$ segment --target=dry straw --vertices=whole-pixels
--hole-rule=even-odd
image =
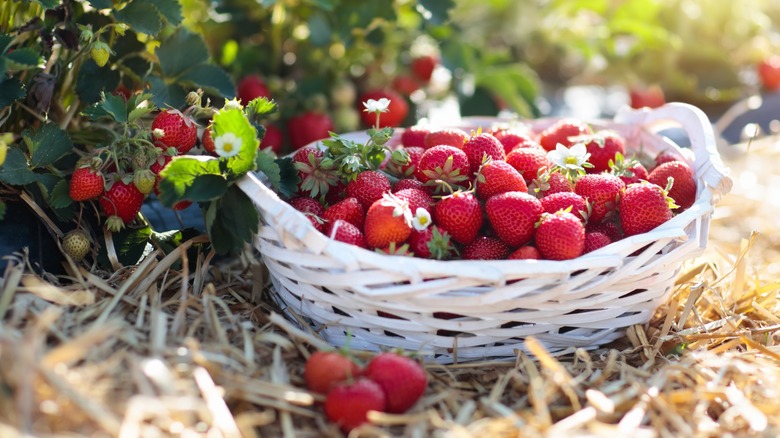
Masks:
[[[318,403],[323,397],[306,391],[302,378],[303,364],[313,348],[327,348],[318,335],[283,318],[268,299],[268,274],[251,252],[227,264],[214,265],[208,257],[198,256],[190,271],[184,251],[164,257],[158,253],[139,266],[112,274],[68,263],[65,278],[36,273],[23,254],[14,255],[0,282],[0,437],[31,436],[246,436],[340,436],[338,430],[326,421]],[[594,351],[577,350],[556,358],[531,337],[513,361],[452,364],[425,363],[430,383],[424,398],[405,416],[371,413],[372,423],[353,433],[360,436],[478,437],[491,436],[631,436],[642,437],[715,436],[780,436],[780,224],[780,205],[771,200],[769,188],[777,186],[772,164],[780,160],[780,148],[773,139],[753,144],[749,154],[738,155],[727,163],[734,169],[735,191],[723,199],[713,220],[709,251],[683,266],[670,295],[647,324],[630,326],[625,337]],[[364,361],[370,353],[355,352]]]

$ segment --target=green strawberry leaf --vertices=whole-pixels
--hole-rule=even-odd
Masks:
[[[4,54],[6,50],[14,40],[14,37],[11,35],[3,33],[0,33],[0,54]]]
[[[182,21],[182,11],[178,0],[136,0],[136,2],[141,2],[149,4],[155,7],[159,12],[168,22],[170,24],[177,27]]]
[[[49,202],[50,195],[58,183],[63,179],[50,173],[36,173],[38,178],[37,183],[38,188],[41,195],[46,202]]]
[[[47,9],[53,9],[57,7],[60,3],[58,0],[34,0],[35,3],[37,3]]]
[[[43,59],[39,53],[35,50],[30,48],[21,48],[23,49],[18,49],[4,55],[7,63],[7,67],[12,70],[21,70],[32,69],[42,65]]]
[[[200,64],[189,69],[179,77],[180,81],[192,86],[192,88],[202,88],[207,91],[214,93],[226,98],[232,97],[236,95],[235,87],[231,78],[225,71],[216,65],[208,64]]]
[[[167,77],[176,77],[182,74],[191,68],[208,61],[209,56],[207,48],[201,37],[182,28],[162,43],[156,52],[158,58],[163,72]]]
[[[32,133],[26,131],[22,134],[30,149],[31,155],[30,163],[33,168],[44,167],[52,164],[73,150],[73,144],[67,133],[55,124],[47,124]]]
[[[10,105],[15,101],[22,99],[26,96],[26,91],[23,84],[16,78],[10,78],[0,82],[0,108]]]
[[[0,165],[0,181],[4,182],[11,185],[24,185],[36,182],[38,178],[36,174],[30,170],[25,154],[19,148],[13,147],[7,151],[7,155],[4,164]]]
[[[255,160],[258,152],[259,142],[256,131],[242,111],[238,108],[222,109],[213,116],[213,131],[215,143],[220,136],[228,134],[232,134],[241,141],[240,149],[237,155],[227,159],[228,180],[234,180],[255,169]]]
[[[54,209],[60,209],[65,208],[73,204],[73,201],[69,194],[69,186],[67,182],[64,178],[60,178],[49,194],[48,203]]]
[[[164,107],[169,104],[172,107],[181,107],[184,103],[187,92],[180,84],[168,84],[163,78],[155,76],[149,76],[146,81],[151,85],[150,91],[154,97],[152,99],[154,104],[159,107]]]
[[[244,243],[250,243],[259,226],[259,213],[250,199],[235,185],[230,187],[223,197],[217,202],[216,213],[214,220],[208,230],[211,241],[215,251],[219,254],[238,253],[242,248]]]
[[[294,165],[292,158],[287,157],[283,158],[275,158],[271,151],[264,149],[259,152],[256,162],[257,166],[257,171],[264,173],[269,179],[273,190],[288,198],[293,196],[297,190],[298,178],[298,173]]]
[[[161,203],[166,206],[171,207],[181,200],[200,200],[211,199],[214,194],[220,191],[224,192],[224,188],[211,189],[204,187],[204,182],[195,182],[201,177],[209,175],[219,178],[222,184],[227,184],[221,174],[219,161],[206,157],[179,156],[173,159],[163,170],[160,174],[161,178],[159,185],[160,194],[159,198]],[[208,181],[220,184],[216,179],[209,178]]]
[[[122,9],[114,12],[117,19],[130,25],[135,31],[150,35],[156,35],[164,28],[163,16],[159,9],[152,4],[144,1],[133,1]]]
[[[127,103],[123,97],[118,96],[101,92],[101,100],[84,110],[83,114],[93,120],[98,120],[104,118],[109,118],[118,122],[123,123],[128,121],[128,112]]]
[[[112,7],[113,5],[112,0],[87,0],[87,2],[91,4],[95,9],[107,9]]]
[[[272,114],[277,111],[278,107],[275,102],[264,97],[259,97],[252,100],[246,107],[246,112],[250,119],[261,118],[268,115]]]
[[[91,59],[89,59],[84,62],[79,70],[76,86],[76,91],[81,101],[88,104],[101,101],[102,93],[113,91],[119,85],[120,79],[120,74],[119,70],[102,69]]]
[[[454,8],[455,4],[454,0],[420,0],[418,4],[417,9],[426,20],[433,24],[437,25],[445,23],[449,18],[449,11]]]
[[[0,201],[0,221],[2,221],[5,217],[7,206],[5,202],[1,200]]]

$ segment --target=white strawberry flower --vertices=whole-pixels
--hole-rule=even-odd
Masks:
[[[221,157],[231,157],[237,155],[241,149],[242,140],[232,133],[226,133],[215,138],[214,143],[216,153]]]
[[[413,227],[418,231],[423,231],[429,227],[432,223],[432,219],[430,214],[425,208],[418,207],[413,218],[412,223]]]
[[[365,102],[363,102],[364,107],[365,107],[364,111],[371,113],[380,113],[387,112],[390,104],[390,100],[386,98],[380,98],[379,100],[369,99]]]
[[[581,170],[585,165],[590,156],[584,143],[577,143],[569,148],[559,143],[558,143],[555,150],[548,152],[547,159],[562,169],[567,170]]]

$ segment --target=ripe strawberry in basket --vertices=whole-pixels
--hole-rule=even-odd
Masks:
[[[383,194],[391,191],[391,185],[387,177],[382,173],[378,171],[364,171],[357,175],[356,179],[348,183],[346,190],[347,197],[354,197],[358,199],[363,206],[367,209],[376,201],[382,198]]]
[[[426,149],[429,149],[441,145],[446,145],[455,147],[462,150],[464,144],[469,138],[468,134],[462,130],[455,128],[433,131],[427,135],[424,140],[424,145]]]
[[[509,153],[506,158],[506,162],[520,172],[527,184],[531,183],[538,176],[540,172],[549,168],[550,164],[543,150],[534,148],[518,148]]]
[[[589,222],[599,223],[614,214],[621,196],[625,188],[625,183],[618,177],[610,174],[602,173],[600,174],[588,174],[581,177],[575,184],[574,191],[585,198],[591,204],[591,212],[589,218]]]
[[[588,206],[585,198],[573,192],[561,192],[552,194],[541,199],[541,202],[544,212],[552,214],[557,212],[560,210],[568,210],[582,221],[585,222],[588,217]]]
[[[470,244],[465,246],[462,253],[462,258],[465,260],[499,260],[507,258],[508,254],[510,253],[511,249],[498,238],[481,236],[479,237]]]
[[[408,242],[410,246],[410,250],[418,257],[440,260],[446,260],[451,258],[456,252],[449,233],[442,228],[436,225],[432,225],[422,230],[412,230]]]
[[[572,145],[576,142],[575,138],[584,135],[591,134],[591,128],[581,120],[568,118],[570,119],[562,119],[540,133],[539,139],[539,143],[546,151],[551,151],[556,149],[557,143],[567,147]]]
[[[588,162],[593,166],[585,170],[589,173],[598,173],[605,172],[610,170],[610,163],[615,161],[617,154],[625,155],[625,147],[624,140],[616,133],[609,131],[600,131],[594,135],[585,137],[582,141],[585,143],[587,151],[590,155]]]
[[[520,246],[529,242],[534,236],[535,225],[543,213],[541,202],[533,196],[524,192],[508,192],[491,197],[485,204],[485,209],[489,220],[499,238],[506,244],[512,247]]]
[[[544,259],[555,260],[568,260],[578,257],[583,254],[585,247],[585,228],[580,218],[577,217],[569,212],[561,210],[553,214],[545,213],[542,216],[535,234],[536,245],[540,253]]]
[[[354,225],[344,220],[339,219],[326,225],[326,229],[325,234],[332,239],[357,246],[363,248],[367,248],[367,246],[364,234]]]
[[[470,170],[470,166],[468,158],[464,152],[456,147],[445,145],[439,145],[426,150],[420,159],[415,175],[421,182],[426,183],[430,181],[441,180],[452,186],[458,186],[462,185],[469,180]]]
[[[620,202],[620,220],[626,236],[630,236],[647,232],[666,222],[673,217],[672,209],[677,207],[664,189],[652,183],[644,182],[630,185],[626,190]]]
[[[503,146],[497,139],[490,134],[484,133],[472,136],[463,146],[463,150],[468,158],[470,165],[470,170],[472,174],[477,172],[480,166],[484,163],[486,158],[502,161],[506,158]]]
[[[693,171],[687,164],[681,161],[673,161],[659,165],[652,171],[648,177],[648,181],[661,187],[665,187],[670,177],[674,181],[669,191],[669,195],[680,207],[681,211],[689,208],[694,204],[696,197],[696,183]]]
[[[324,208],[317,200],[309,197],[298,197],[290,200],[289,202],[295,209],[305,214],[306,216],[318,231],[323,232],[325,228],[325,225],[322,219]]]
[[[532,245],[526,245],[519,248],[510,254],[507,258],[510,260],[537,260],[541,259],[541,255],[536,247]]]
[[[430,129],[420,126],[413,126],[404,130],[401,136],[401,143],[405,148],[414,147],[419,147],[426,148],[425,139],[427,135],[431,133]]]
[[[612,243],[611,239],[605,234],[601,232],[586,232],[585,237],[585,242],[584,253],[588,253],[608,245],[608,244]]]
[[[298,187],[300,193],[307,196],[314,197],[328,193],[331,187],[338,183],[338,177],[332,167],[323,164],[323,159],[324,155],[323,151],[315,147],[311,146],[299,150],[295,153],[292,160],[297,171],[299,180]]]
[[[436,204],[435,215],[437,220],[436,224],[449,231],[453,241],[467,245],[475,240],[483,223],[482,207],[472,191],[457,191],[444,197]]]
[[[433,214],[434,199],[424,190],[413,188],[396,191],[394,194],[400,199],[407,202],[412,213],[412,214],[416,214],[419,207]]]
[[[610,162],[610,170],[609,172],[621,178],[626,185],[639,182],[643,180],[647,180],[649,175],[647,170],[639,161],[634,158],[627,159],[621,154],[617,154],[614,161]]]
[[[365,210],[364,208],[357,198],[349,197],[332,205],[326,209],[321,214],[322,219],[328,224],[340,219],[349,222],[359,229],[363,229],[365,218]]]
[[[425,148],[413,146],[411,147],[404,147],[397,149],[404,152],[405,152],[408,157],[408,161],[403,164],[397,164],[391,159],[386,168],[392,175],[401,177],[402,178],[407,178],[413,175],[421,158],[425,151]]]
[[[391,242],[402,243],[408,238],[412,230],[412,212],[410,211],[408,202],[400,199],[394,195],[385,193],[381,198],[374,202],[368,210],[366,214],[364,229],[367,245],[372,248],[382,248],[390,245]]]
[[[507,155],[514,150],[520,148],[542,149],[540,145],[534,140],[528,132],[515,129],[507,129],[498,131],[493,134],[496,139],[502,144]]]
[[[545,197],[556,193],[565,192],[574,192],[574,187],[570,180],[563,175],[558,169],[550,169],[541,172],[529,185],[529,193],[532,190],[534,194],[540,197]]]
[[[522,175],[513,167],[505,161],[495,160],[490,159],[479,168],[476,179],[476,192],[478,197],[484,201],[497,194],[513,191],[518,191],[527,192],[528,188]]]

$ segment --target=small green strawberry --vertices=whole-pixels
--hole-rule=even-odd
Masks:
[[[151,193],[154,189],[157,178],[151,170],[144,170],[136,171],[133,179],[133,183],[140,192],[145,195]]]
[[[68,232],[62,239],[62,247],[64,252],[74,260],[78,262],[84,259],[89,252],[91,247],[91,242],[87,233],[79,229]]]
[[[111,54],[112,53],[110,47],[105,43],[101,41],[97,41],[90,49],[90,55],[95,63],[100,67],[104,67],[106,65]]]

